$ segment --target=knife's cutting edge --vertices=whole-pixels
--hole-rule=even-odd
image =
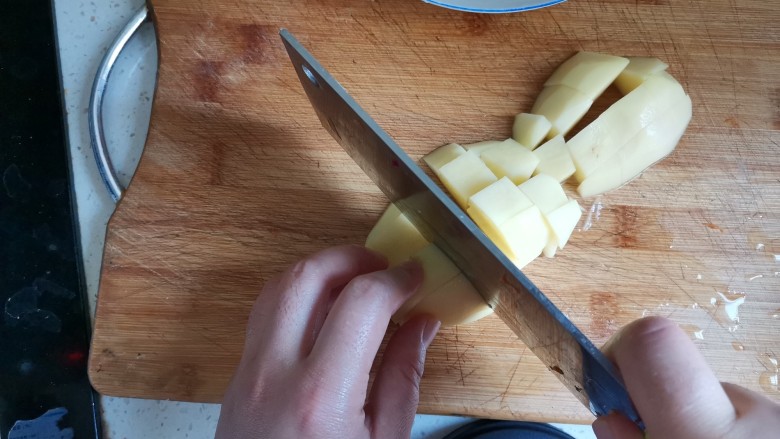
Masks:
[[[497,314],[518,336],[594,414],[600,416],[615,411],[622,413],[643,429],[643,424],[631,402],[626,389],[611,363],[589,339],[494,245],[468,217],[349,95],[346,91],[287,30],[281,29],[280,34],[303,87],[323,125],[376,184],[406,215],[428,240],[437,244],[470,279]]]

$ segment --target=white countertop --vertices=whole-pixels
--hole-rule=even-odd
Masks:
[[[139,0],[112,0],[108,2],[87,2],[79,0],[54,0],[55,6],[73,171],[81,234],[87,287],[93,316],[97,293],[106,224],[115,207],[99,176],[92,153],[88,131],[87,110],[92,81],[103,54],[125,24],[143,2]],[[156,69],[156,47],[152,26],[147,24],[131,41],[118,61],[110,80],[105,100],[104,119],[109,150],[122,182],[127,185],[140,157],[148,128]],[[107,397],[102,397],[104,431],[106,438],[213,438],[220,405]],[[470,420],[459,417],[417,415],[412,434],[413,438],[438,438]],[[590,426],[558,426],[576,438],[594,438]]]

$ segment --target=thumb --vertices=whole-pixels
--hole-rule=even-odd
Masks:
[[[634,403],[647,426],[648,436],[658,438],[706,438],[722,437],[732,428],[736,419],[735,408],[718,380],[688,336],[672,321],[656,317],[649,317],[632,323],[621,330],[606,346],[606,353],[616,363]],[[614,429],[619,428],[613,419],[604,419]]]
[[[409,437],[419,399],[419,383],[423,373],[426,351],[440,327],[440,322],[428,316],[423,315],[412,318],[401,326],[391,338],[384,353],[383,359],[372,388],[365,409],[369,425],[374,437],[383,438]]]

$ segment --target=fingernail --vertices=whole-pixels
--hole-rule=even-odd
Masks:
[[[609,422],[608,416],[602,416],[598,418],[593,422],[592,427],[594,433],[598,439],[618,439],[613,433],[612,429]]]
[[[429,318],[423,330],[422,336],[422,340],[426,348],[430,345],[438,331],[441,325],[441,322],[432,318]]]

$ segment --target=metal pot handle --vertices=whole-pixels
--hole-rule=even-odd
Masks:
[[[123,195],[125,189],[118,180],[111,160],[108,154],[102,118],[103,101],[107,84],[113,67],[120,54],[132,37],[147,20],[149,16],[147,8],[144,4],[129,21],[115,39],[100,63],[92,87],[88,112],[90,139],[98,170],[105,185],[114,201],[118,202]]]

